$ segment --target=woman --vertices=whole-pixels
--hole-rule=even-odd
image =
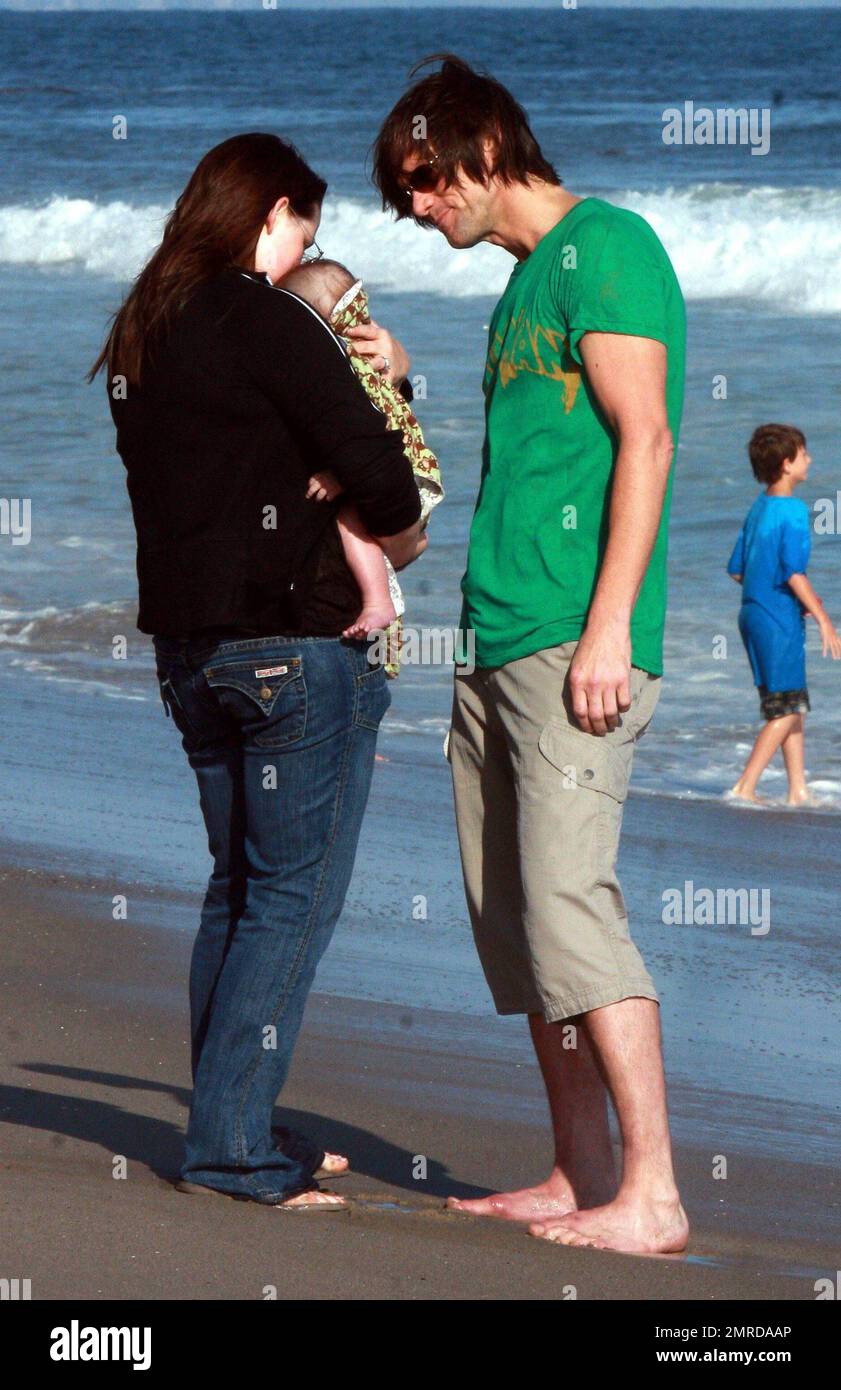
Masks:
[[[289,145],[270,134],[246,134],[225,141],[202,158],[167,222],[163,239],[127,296],[91,375],[107,365],[110,403],[137,531],[138,629],[153,636],[161,697],[196,776],[213,865],[192,957],[190,979],[193,1093],[180,1191],[220,1193],[292,1209],[334,1210],[345,1203],[319,1189],[313,1173],[347,1166],[300,1136],[271,1129],[272,1107],[286,1077],[312,978],[344,903],[371,779],[378,725],[391,700],[382,666],[368,664],[366,643],[340,637],[359,607],[359,592],[345,562],[333,519],[338,504],[307,500],[307,480],[316,470],[330,468],[393,564],[400,569],[422,552],[419,497],[401,439],[369,401],[337,337],[301,299],[272,285],[314,246],[326,185]],[[409,361],[398,342],[375,324],[356,346],[394,381],[404,380]]]

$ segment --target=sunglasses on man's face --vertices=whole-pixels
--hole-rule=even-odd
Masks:
[[[411,199],[414,192],[426,193],[436,190],[442,178],[442,173],[436,166],[438,155],[431,155],[429,161],[417,165],[410,173],[405,173],[400,181],[401,189],[407,198]]]

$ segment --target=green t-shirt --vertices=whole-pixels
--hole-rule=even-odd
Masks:
[[[543,237],[526,260],[516,264],[491,320],[484,382],[486,425],[481,482],[471,528],[460,626],[475,631],[475,662],[480,667],[496,666],[581,636],[598,576],[608,532],[610,491],[617,441],[591,394],[581,368],[580,337],[591,330],[655,338],[668,346],[666,408],[676,451],[683,397],[686,309],[670,260],[651,226],[638,215],[591,196],[580,201]],[[658,534],[633,613],[631,631],[633,664],[660,675],[666,598],[667,527],[671,489],[671,474]]]

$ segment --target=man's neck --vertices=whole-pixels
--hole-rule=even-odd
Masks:
[[[494,229],[484,239],[494,244],[502,246],[520,261],[529,256],[539,242],[581,199],[559,186],[535,181],[527,185],[517,184],[500,188],[495,212]]]

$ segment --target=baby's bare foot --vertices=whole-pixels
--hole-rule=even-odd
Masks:
[[[396,620],[397,613],[391,602],[366,605],[352,625],[343,631],[343,636],[347,638],[364,638],[374,631],[380,630],[384,631]]]

